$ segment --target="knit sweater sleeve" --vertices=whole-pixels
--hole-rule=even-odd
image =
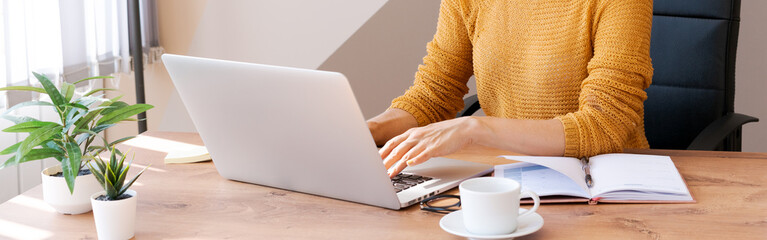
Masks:
[[[468,3],[457,0],[443,0],[441,4],[437,30],[432,41],[427,44],[427,54],[423,59],[423,64],[419,65],[413,85],[401,96],[394,99],[390,107],[405,110],[414,116],[420,126],[452,118],[462,109],[464,104],[462,98],[468,91],[466,84],[469,78],[473,74],[472,59],[472,47],[469,37],[465,17],[471,13],[468,8]]]
[[[652,17],[652,0],[640,1],[604,1],[596,10],[593,26],[593,57],[588,63],[588,76],[581,84],[578,111],[557,117],[563,124],[565,131],[565,155],[573,157],[590,156],[611,152],[621,152],[629,139],[633,137],[643,120],[643,102],[647,97],[645,89],[650,85],[653,71],[649,54]]]

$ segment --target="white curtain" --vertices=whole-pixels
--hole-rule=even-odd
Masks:
[[[0,0],[0,77],[0,87],[24,85],[40,86],[37,80],[33,78],[32,71],[47,75],[54,82],[73,82],[86,77],[131,71],[128,26],[127,0]],[[16,168],[8,168],[0,170],[0,202],[38,184],[40,168],[53,163],[30,162]],[[158,39],[154,0],[141,0],[140,5],[145,62],[150,63],[157,60],[162,51]],[[40,95],[27,92],[0,91],[0,113],[9,107],[21,102],[29,101]],[[43,120],[56,121],[55,116],[39,107],[28,107],[20,110],[22,114]],[[0,150],[23,139],[24,135],[0,132]],[[101,87],[104,82],[91,81],[78,84],[76,93],[83,94],[95,88]],[[0,130],[13,124],[9,121],[0,119]],[[9,156],[0,156],[0,162],[4,162]],[[110,85],[118,86],[116,82]]]

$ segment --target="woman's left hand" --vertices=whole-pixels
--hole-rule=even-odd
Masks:
[[[459,150],[467,145],[472,144],[481,124],[478,119],[471,117],[463,117],[430,124],[423,127],[412,128],[401,134],[389,140],[379,151],[389,175],[390,178],[395,176],[408,166],[413,166],[425,162],[431,158],[450,154]]]

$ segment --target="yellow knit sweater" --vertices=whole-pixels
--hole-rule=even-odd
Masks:
[[[653,71],[649,54],[653,0],[442,0],[437,31],[433,39],[427,46],[427,55],[418,69],[413,86],[403,95],[393,100],[391,107],[402,109],[412,114],[421,125],[453,118],[463,106],[462,98],[468,91],[466,84],[471,74],[476,76],[478,97],[485,113],[489,116],[519,119],[560,119],[565,129],[565,155],[574,157],[589,156],[611,152],[619,152],[626,148],[647,148],[648,144],[644,133],[643,114],[643,102],[646,98],[645,89],[650,85]]]

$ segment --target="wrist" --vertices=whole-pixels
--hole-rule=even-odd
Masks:
[[[383,135],[381,128],[381,123],[372,119],[367,121],[366,120],[367,126],[373,138],[376,145],[378,146],[382,146],[384,145],[386,141],[382,135]]]
[[[468,140],[468,144],[486,145],[486,141],[487,141],[490,134],[488,134],[492,132],[485,122],[485,119],[482,117],[469,116],[464,118],[465,125],[464,126],[465,132],[465,136]]]

